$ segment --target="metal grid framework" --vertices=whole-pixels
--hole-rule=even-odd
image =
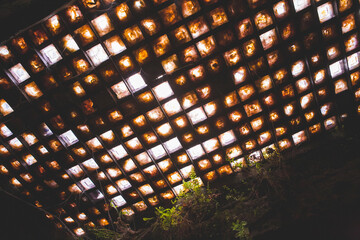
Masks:
[[[261,0],[132,0],[80,0],[71,2],[53,14],[1,44],[0,53],[2,70],[0,78],[0,169],[4,185],[16,190],[22,197],[40,207],[51,211],[79,236],[84,234],[84,226],[109,226],[109,205],[115,205],[126,215],[141,214],[174,198],[182,188],[182,181],[187,179],[193,169],[204,184],[241,170],[240,166],[250,166],[266,157],[268,147],[284,151],[311,139],[320,133],[335,127],[347,116],[359,114],[360,82],[359,41],[357,29],[359,25],[359,2],[355,0],[328,1],[298,0],[267,1]]]

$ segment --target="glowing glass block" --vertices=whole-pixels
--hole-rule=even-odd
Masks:
[[[327,2],[327,3],[321,5],[317,7],[318,16],[319,16],[320,23],[322,23],[329,20],[335,16],[331,2]]]
[[[75,135],[71,130],[68,131],[60,135],[59,136],[59,140],[61,140],[64,146],[67,147],[68,147],[78,142],[79,141]]]
[[[205,120],[207,117],[204,111],[201,107],[199,107],[193,110],[188,113],[187,114],[190,120],[194,125],[200,122]]]
[[[5,124],[1,123],[0,126],[0,135],[4,138],[10,137],[13,133],[12,132]]]
[[[101,64],[103,62],[109,59],[109,58],[102,46],[99,44],[86,51],[87,54],[91,60],[94,65],[97,66]]]
[[[10,105],[3,99],[0,99],[0,113],[4,116],[5,116],[13,112],[14,112],[14,111]]]
[[[208,153],[209,153],[219,148],[220,147],[219,140],[218,142],[217,138],[214,138],[210,139],[202,143],[203,146],[207,154]]]
[[[293,0],[294,7],[296,12],[298,12],[302,10],[311,5],[311,4],[310,0]]]
[[[116,160],[118,160],[128,155],[126,151],[122,145],[119,145],[115,147],[111,149],[110,148],[110,153],[112,153]]]
[[[93,171],[99,168],[99,167],[95,161],[95,160],[91,158],[87,160],[82,163],[85,168],[89,171]]]
[[[335,117],[331,117],[331,118],[326,119],[324,122],[325,129],[328,130],[333,128],[336,127],[337,123],[336,124],[336,119]]]
[[[337,94],[346,90],[348,90],[347,82],[343,79],[340,79],[334,82],[335,94]]]
[[[152,194],[154,192],[152,188],[149,184],[145,184],[147,185],[144,185],[138,188],[139,190],[144,196]]]
[[[126,179],[121,179],[117,181],[116,182],[117,186],[119,187],[121,191],[123,191],[131,187],[132,187],[132,186],[128,180]]]
[[[236,138],[234,133],[233,130],[229,130],[231,131],[228,131],[224,133],[219,135],[220,142],[222,146],[225,146],[230,144],[236,141]]]
[[[100,36],[101,37],[112,31],[114,29],[111,23],[110,19],[106,13],[92,20],[91,22]]]
[[[62,60],[62,58],[60,54],[53,44],[50,44],[50,45],[46,47],[41,50],[40,51],[43,57],[47,62],[50,65],[52,65],[56,63],[61,60]]]
[[[307,137],[305,131],[301,131],[297,133],[292,135],[293,140],[295,145],[297,145],[307,140]]]
[[[149,150],[150,155],[156,160],[157,160],[166,155],[166,151],[165,150],[162,146],[163,145],[159,145],[155,147],[154,147]]]
[[[159,101],[161,101],[173,95],[174,93],[168,82],[165,82],[153,88],[153,90],[155,94]]]
[[[303,73],[305,70],[305,65],[304,61],[300,60],[296,62],[292,65],[292,67],[291,71],[293,76],[296,77]]]
[[[136,92],[146,87],[147,85],[142,77],[139,73],[137,73],[128,78],[127,81],[130,87],[130,89],[132,92]]]
[[[130,92],[123,81],[120,82],[112,86],[111,89],[113,90],[117,97],[119,99],[123,98],[131,94]]]
[[[182,146],[177,137],[174,138],[165,142],[164,145],[166,149],[167,149],[170,154],[182,148]]]
[[[174,115],[182,110],[180,105],[177,99],[175,99],[177,98],[173,99],[162,105],[167,115],[170,116]]]
[[[116,207],[120,207],[126,204],[126,202],[124,198],[120,195],[118,196],[113,198],[111,201]]]
[[[126,49],[126,47],[120,37],[116,35],[104,41],[104,43],[110,54],[114,56],[120,53]]]
[[[139,140],[137,139],[139,138],[134,138],[130,140],[125,143],[128,148],[134,151],[142,149],[142,146]]]
[[[359,53],[355,53],[347,57],[347,62],[349,67],[349,71],[350,70],[357,68],[360,64],[359,59]]]
[[[335,78],[336,77],[344,73],[344,69],[343,62],[344,61],[340,60],[336,62],[330,65],[329,65],[331,77]]]
[[[36,163],[37,161],[34,157],[33,155],[29,154],[24,156],[23,155],[23,159],[26,163],[26,164],[30,166]]]
[[[25,81],[30,78],[30,75],[28,73],[20,63],[17,64],[8,70],[16,81],[15,84],[19,84]]]
[[[200,144],[198,145],[197,145],[187,150],[191,158],[194,160],[204,155],[205,155],[205,153],[203,149]]]

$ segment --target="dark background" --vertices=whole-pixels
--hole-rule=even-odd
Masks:
[[[35,23],[50,14],[58,8],[63,5],[69,2],[69,0],[0,0],[0,42],[6,40],[21,30]]]

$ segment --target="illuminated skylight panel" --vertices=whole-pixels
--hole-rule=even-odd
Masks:
[[[125,149],[122,145],[119,145],[115,147],[111,149],[110,148],[110,152],[115,158],[117,160],[121,159],[127,156],[128,155]]]
[[[126,48],[125,44],[123,42],[119,36],[116,35],[104,41],[104,43],[107,49],[112,56],[116,55],[124,51]]]
[[[10,136],[14,134],[12,132],[5,124],[1,123],[0,124],[0,135],[4,138],[10,137]]]
[[[123,81],[120,81],[120,82],[112,86],[111,88],[116,95],[118,99],[120,99],[130,95],[131,94],[130,92]]]
[[[175,98],[171,100],[162,105],[166,113],[169,117],[174,115],[178,113],[182,110],[180,105],[177,99]]]
[[[77,137],[75,135],[71,130],[68,131],[60,135],[59,134],[59,138],[65,146],[66,147],[68,147],[78,142],[79,141]]]
[[[46,47],[41,50],[40,51],[40,52],[45,60],[46,60],[49,65],[52,65],[56,63],[61,60],[62,60],[62,58],[60,54],[53,44],[50,44],[50,45]],[[76,46],[72,45],[73,48]]]
[[[200,144],[198,145],[197,145],[187,150],[190,156],[193,160],[197,159],[204,155],[205,155],[205,153],[203,149]]]
[[[199,107],[187,113],[188,116],[190,120],[194,125],[200,122],[205,120],[207,117],[203,109],[201,108],[203,107]]]
[[[306,8],[311,5],[311,4],[310,0],[293,0],[294,7],[296,12],[298,12]]]
[[[30,78],[30,76],[21,63],[16,64],[16,65],[9,69],[9,71],[15,80],[16,81],[15,84],[17,85],[25,81]]]
[[[330,73],[332,78],[334,78],[344,73],[344,69],[343,62],[344,61],[340,60],[336,62],[329,65]]]
[[[156,160],[157,160],[165,156],[166,154],[166,152],[162,145],[159,145],[154,147],[149,150],[150,155]]]
[[[12,113],[13,112],[14,112],[13,108],[3,99],[0,99],[0,113],[4,116],[6,116]]]
[[[322,23],[329,20],[335,16],[332,4],[331,2],[327,2],[317,7],[317,11],[320,23]]]
[[[99,44],[95,46],[86,51],[87,54],[91,60],[95,67],[99,65],[105,61],[109,59],[109,58],[103,47],[102,48],[101,44]]]
[[[99,167],[95,160],[91,158],[92,159],[89,159],[85,161],[82,163],[85,168],[89,171],[93,171],[98,169]]]
[[[236,141],[236,138],[234,133],[233,130],[229,130],[231,131],[228,131],[224,133],[219,135],[220,142],[222,146],[225,146],[230,144]]]
[[[202,143],[203,146],[207,154],[208,153],[209,153],[219,148],[220,147],[219,140],[218,142],[217,138],[214,138],[210,139]]]
[[[153,88],[155,95],[159,101],[161,101],[173,95],[174,93],[168,82],[163,82],[165,83],[160,84],[157,86]]]
[[[82,187],[86,190],[87,190],[91,189],[95,187],[95,185],[91,180],[90,178],[86,178],[82,180],[81,179],[80,183]]]
[[[178,150],[182,149],[182,146],[180,142],[177,137],[174,138],[169,140],[164,143],[165,148],[167,149],[170,154],[177,151]]]
[[[138,73],[133,75],[127,79],[127,83],[129,84],[130,88],[130,89],[133,93],[138,91],[146,87],[147,85],[141,75],[141,74]]]
[[[116,207],[121,207],[125,205],[127,203],[125,199],[120,195],[118,196],[113,198],[111,201]]]
[[[91,22],[100,36],[101,37],[112,31],[114,29],[111,23],[111,21],[107,14],[105,13],[94,19]]]

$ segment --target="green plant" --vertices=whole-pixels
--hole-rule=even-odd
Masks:
[[[250,231],[248,227],[247,226],[247,222],[245,221],[241,221],[241,223],[238,219],[237,221],[232,223],[232,225],[231,229],[236,232],[235,235],[236,238],[243,240],[251,240]]]

